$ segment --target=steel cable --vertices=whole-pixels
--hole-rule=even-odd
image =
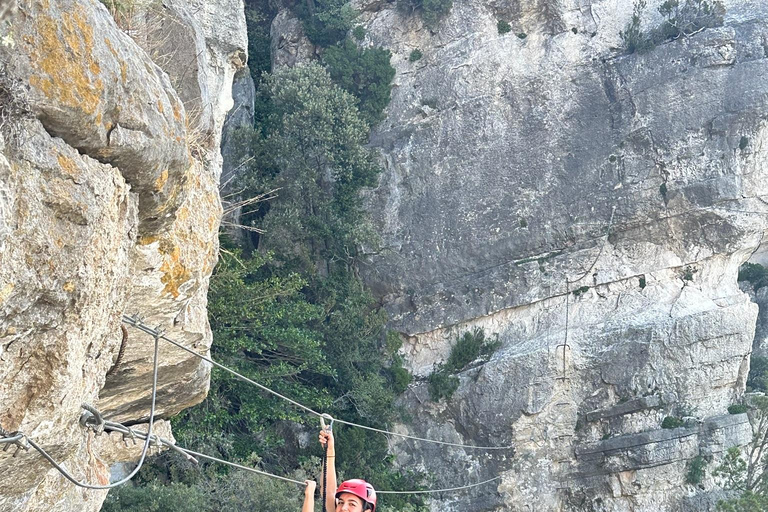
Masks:
[[[142,451],[141,456],[137,465],[133,471],[126,477],[116,482],[106,485],[94,485],[80,482],[72,476],[59,464],[40,446],[27,436],[24,436],[27,442],[37,451],[63,476],[78,487],[95,490],[106,490],[114,488],[124,484],[131,480],[143,466],[151,441],[154,419],[156,402],[157,382],[159,360],[158,356],[159,348],[159,339],[162,334],[156,331],[153,335],[154,339],[153,383],[152,385],[151,404],[147,435]],[[98,418],[100,415],[93,415]]]
[[[305,411],[318,417],[324,417],[322,414],[263,385],[221,364],[206,356],[184,346],[178,342],[160,333],[159,337],[177,347],[225,371],[248,383],[289,403]],[[333,418],[337,422],[346,425],[388,435],[424,442],[461,448],[484,450],[509,450],[515,448],[511,445],[503,446],[481,446],[443,441],[398,433],[363,425],[341,419]],[[136,318],[125,315],[122,321],[146,333],[154,336],[156,331]]]
[[[145,439],[149,438],[153,442],[167,446],[193,460],[197,458],[205,459],[261,475],[299,485],[306,486],[305,482],[274,474],[194,451],[177,445],[154,434],[148,436],[146,432],[135,430],[119,423],[105,421],[105,431],[119,432],[125,434],[132,434],[139,438]],[[477,487],[500,479],[502,477],[498,476],[481,482],[456,487],[440,489],[417,490],[401,491],[375,491],[379,494],[420,494],[456,491]],[[89,425],[92,429],[95,426]]]

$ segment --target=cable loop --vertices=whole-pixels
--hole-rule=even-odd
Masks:
[[[85,411],[81,416],[80,421],[80,425],[84,427],[91,427],[97,436],[102,434],[104,430],[105,420],[99,411],[94,407],[86,403],[81,404],[81,406]]]

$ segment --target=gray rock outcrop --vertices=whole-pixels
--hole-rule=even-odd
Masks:
[[[451,12],[433,31],[424,27],[418,15],[406,15],[393,5],[361,6],[366,42],[391,49],[397,73],[387,116],[374,130],[371,143],[381,151],[385,169],[378,188],[369,193],[368,204],[383,242],[362,271],[390,312],[391,326],[405,335],[405,361],[417,377],[425,377],[447,357],[458,335],[478,327],[498,336],[502,347],[487,361],[459,373],[460,387],[448,402],[431,403],[424,382],[413,385],[402,400],[415,419],[411,432],[479,444],[515,444],[515,453],[478,453],[406,443],[396,448],[400,462],[425,468],[445,487],[488,478],[501,471],[502,483],[434,500],[433,510],[641,511],[713,509],[718,487],[710,477],[697,488],[684,482],[690,459],[704,453],[716,460],[727,447],[745,443],[744,424],[725,426],[718,420],[744,391],[758,307],[736,285],[737,268],[758,248],[766,228],[766,161],[761,149],[767,137],[768,9],[759,1],[727,2],[724,24],[664,43],[643,54],[625,54],[619,34],[632,17],[632,2],[587,1],[531,2],[454,2]],[[603,438],[630,435],[659,439],[647,451],[618,450],[597,462],[583,463],[579,455]],[[687,417],[697,426],[683,438],[667,439],[660,425],[666,416]],[[642,19],[644,31],[659,25],[658,1],[650,1]],[[657,405],[597,414],[625,403],[639,404],[644,399]],[[497,21],[508,21],[513,31],[499,35]],[[424,56],[413,63],[407,58],[415,48]]]
[[[94,403],[107,417],[120,421],[147,421],[152,371],[152,338],[132,329],[122,348],[121,315],[139,313],[149,325],[164,327],[169,336],[203,353],[212,341],[205,311],[208,280],[218,255],[217,234],[221,211],[218,187],[222,161],[218,148],[225,114],[231,106],[231,78],[245,62],[246,35],[241,1],[151,4],[136,12],[130,27],[118,25],[102,3],[94,0],[32,0],[22,2],[0,49],[2,105],[3,133],[0,154],[0,361],[0,427],[21,431],[39,443],[78,478],[98,485],[109,482],[111,464],[133,460],[139,453],[116,446],[105,436],[98,438],[78,425],[82,402]],[[81,490],[68,483],[33,450],[16,455],[0,451],[0,511],[96,511],[107,492]],[[210,367],[194,357],[167,345],[161,347],[157,414],[163,419],[202,400],[208,388]],[[169,58],[169,51],[189,52],[184,59]]]

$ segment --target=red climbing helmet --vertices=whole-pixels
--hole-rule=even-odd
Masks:
[[[371,512],[375,512],[377,499],[375,490],[371,484],[361,479],[352,479],[344,482],[338,487],[335,496],[337,499],[343,493],[347,493],[352,494],[362,499],[362,500],[371,507],[365,507],[364,510],[370,509]]]

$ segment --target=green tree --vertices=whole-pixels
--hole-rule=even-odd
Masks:
[[[323,47],[328,47],[340,41],[346,37],[347,33],[352,27],[358,15],[357,11],[349,4],[348,0],[305,0],[297,3],[294,9],[298,17],[302,20],[305,34],[313,44]]]
[[[395,75],[395,69],[390,65],[391,53],[387,50],[380,48],[360,48],[352,39],[348,38],[335,46],[328,48],[323,55],[323,61],[333,81],[359,100],[359,111],[370,125],[375,124],[382,119],[383,111],[390,101],[391,83]]]
[[[263,73],[270,71],[271,67],[270,36],[270,28],[272,20],[276,13],[271,8],[269,2],[263,2],[255,0],[247,0],[245,6],[245,13],[248,41],[248,68],[257,87]]]
[[[316,408],[327,408],[331,402],[329,393],[315,385],[319,377],[334,375],[326,359],[323,339],[315,327],[323,321],[324,310],[320,306],[309,303],[301,292],[307,282],[294,272],[283,272],[272,264],[272,255],[255,253],[249,258],[241,258],[239,252],[224,253],[211,279],[209,298],[209,317],[216,342],[211,346],[214,359],[254,380]],[[265,429],[277,420],[302,421],[306,417],[270,396],[266,396],[256,388],[219,369],[214,369],[208,400],[200,407],[188,409],[174,420],[174,431],[182,444],[197,445],[198,439],[216,439],[219,432],[227,432],[233,448],[228,451],[218,445],[217,451],[240,458],[256,453],[262,454],[282,441],[279,435],[264,435]]]
[[[743,456],[740,449],[735,447],[729,449],[723,461],[713,473],[720,481],[726,489],[742,493],[738,498],[722,502],[718,506],[718,510],[739,511],[754,510],[750,508],[756,503],[768,503],[768,396],[756,396],[750,398],[748,414],[753,435],[750,444],[747,446]]]
[[[265,177],[267,188],[280,188],[279,200],[273,202],[269,212],[263,219],[267,245],[299,266],[302,271],[311,272],[320,265],[327,276],[335,263],[350,265],[353,261],[359,244],[372,241],[367,234],[360,193],[363,188],[375,185],[380,169],[373,152],[365,146],[368,139],[368,126],[358,112],[355,98],[334,84],[326,70],[315,64],[281,70],[265,79],[260,94],[269,97],[271,108],[266,120],[266,135],[264,140],[273,161],[273,176]]]
[[[436,29],[439,21],[449,13],[452,7],[452,0],[398,0],[397,4],[399,8],[408,13],[412,13],[417,11],[421,13],[425,26],[432,30]]]
[[[221,240],[224,252],[210,282],[209,313],[214,338],[211,352],[216,360],[302,403],[348,420],[385,428],[395,418],[394,396],[406,386],[410,376],[395,355],[400,338],[385,331],[386,315],[357,276],[358,246],[375,242],[359,196],[362,188],[374,185],[380,170],[374,153],[366,147],[370,127],[358,110],[356,98],[336,85],[322,66],[310,64],[263,75],[258,93],[256,126],[237,135],[244,149],[244,175],[238,184],[246,196],[255,196],[277,188],[277,197],[248,211],[260,229],[258,249],[248,254]],[[284,475],[308,467],[318,470],[319,445],[299,448],[299,433],[316,430],[316,420],[222,371],[213,370],[209,398],[172,421],[180,444]],[[296,488],[280,491],[254,481],[252,485],[230,469],[203,463],[199,469],[172,454],[162,454],[141,470],[141,488],[114,491],[112,510],[142,510],[119,503],[151,503],[157,484],[180,500],[186,491],[201,496],[199,511],[298,509]],[[364,477],[381,488],[419,487],[420,475],[395,469],[384,438],[362,430],[338,428],[338,464],[341,475]],[[387,497],[388,510],[420,512],[425,510],[421,497]],[[271,502],[272,495],[285,497],[283,501]],[[310,422],[297,430],[296,422]]]

